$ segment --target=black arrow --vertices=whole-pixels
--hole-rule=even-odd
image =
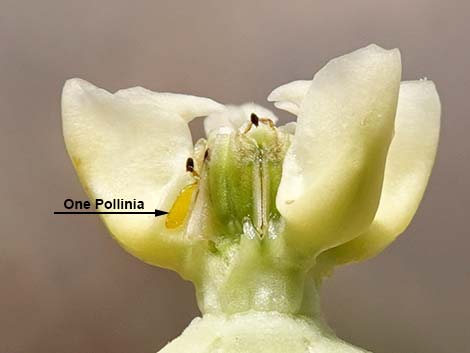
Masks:
[[[103,212],[93,211],[55,211],[54,214],[152,214],[156,217],[168,214],[168,212],[155,209],[156,210],[150,212],[144,211],[129,211],[119,212],[107,211]]]

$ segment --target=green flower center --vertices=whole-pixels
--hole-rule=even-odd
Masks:
[[[290,139],[290,135],[281,132],[271,124],[261,124],[252,127],[246,132],[216,133],[210,135],[207,142],[208,152],[208,157],[206,161],[209,196],[220,231],[226,236],[234,236],[243,233],[250,237],[260,237],[273,236],[272,231],[280,216],[275,204],[276,196],[282,173],[282,164]]]

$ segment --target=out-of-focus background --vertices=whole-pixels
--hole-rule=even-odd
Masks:
[[[376,259],[339,270],[323,289],[323,307],[329,322],[342,338],[377,353],[415,353],[470,352],[469,334],[470,310],[470,231],[469,98],[470,84],[470,3],[462,0],[328,1],[94,1],[42,1],[0,0],[0,353],[104,353],[155,352],[179,333],[198,312],[191,285],[171,272],[146,265],[122,251],[108,235],[97,217],[55,216],[51,212],[61,208],[64,198],[85,199],[64,148],[61,132],[60,93],[65,79],[78,76],[111,90],[139,85],[158,91],[171,91],[207,96],[224,103],[239,103],[251,100],[269,106],[265,98],[276,86],[295,79],[308,79],[331,58],[373,42],[388,48],[401,48],[404,80],[428,77],[437,83],[443,106],[443,125],[437,162],[425,198],[411,226],[399,240]],[[201,136],[201,123],[193,123],[195,137]],[[293,117],[280,113],[285,122]]]

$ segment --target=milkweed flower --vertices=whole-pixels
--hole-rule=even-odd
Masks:
[[[415,213],[424,192],[436,154],[440,122],[440,101],[434,85],[430,80],[402,81],[399,50],[388,50],[372,45],[329,61],[311,80],[293,81],[277,88],[267,97],[276,107],[298,116],[296,122],[277,127],[277,118],[271,111],[252,103],[239,106],[226,106],[206,98],[170,93],[158,93],[137,87],[110,93],[80,79],[66,81],[62,98],[63,128],[67,149],[84,188],[91,198],[109,199],[118,198],[142,200],[147,211],[168,210],[164,217],[136,215],[100,215],[110,232],[123,248],[146,263],[171,269],[194,283],[202,319],[196,319],[182,335],[161,352],[357,352],[362,351],[338,340],[322,322],[316,293],[322,279],[338,265],[364,260],[378,254],[405,230]],[[193,144],[188,122],[203,115],[206,137]]]

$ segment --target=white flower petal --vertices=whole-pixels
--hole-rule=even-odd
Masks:
[[[320,255],[319,259],[323,261],[328,258],[330,264],[338,265],[354,261],[361,261],[377,255],[403,232],[411,221],[420,203],[428,181],[435,158],[439,136],[441,107],[438,94],[432,81],[406,81],[401,84],[395,127],[395,135],[392,141],[386,163],[384,182],[379,206],[372,225],[365,233],[351,241]]]
[[[166,111],[171,111],[177,114],[188,123],[196,117],[207,116],[213,112],[225,110],[225,106],[208,98],[188,95],[163,92],[165,93],[154,92],[141,87],[132,87],[134,88],[123,89],[118,91],[113,95],[130,100],[135,103],[153,104],[159,109]]]
[[[316,252],[349,241],[370,225],[378,206],[387,151],[392,137],[401,72],[400,54],[397,49],[388,51],[372,45],[331,61],[315,75],[311,87],[302,103],[295,136],[284,161],[282,178],[276,201],[277,208],[286,220],[288,229],[292,229],[289,241],[293,242],[301,252]]]
[[[66,82],[63,90],[62,101],[63,128],[66,146],[83,186],[91,198],[138,200],[144,201],[146,211],[161,210],[168,210],[183,186],[191,181],[185,170],[186,159],[192,155],[193,151],[192,139],[186,120],[190,120],[191,116],[208,113],[211,108],[218,109],[219,105],[203,98],[153,93],[141,88],[120,91],[114,95],[87,82],[79,79],[73,79]],[[181,237],[165,234],[164,217],[156,218],[152,215],[103,215],[102,218],[110,231],[123,247],[136,256],[149,263],[165,267],[173,267],[178,266],[182,256]],[[182,108],[178,108],[178,98],[182,103]],[[202,102],[202,108],[198,107],[198,102]],[[183,114],[184,118],[177,113]]]
[[[287,111],[297,116],[299,111],[300,106],[310,87],[312,82],[311,80],[298,80],[283,85],[273,90],[268,97],[267,100],[274,103],[277,108]]]
[[[297,105],[291,102],[285,101],[281,101],[279,102],[275,102],[274,104],[276,108],[286,111],[292,114],[297,116],[299,113],[300,107]]]
[[[204,130],[207,137],[213,131],[218,131],[221,129],[225,129],[228,131],[234,131],[235,129],[232,124],[228,117],[227,112],[223,113],[221,112],[217,112],[207,116],[204,120],[203,125],[204,123]],[[226,107],[228,112],[229,107]]]

